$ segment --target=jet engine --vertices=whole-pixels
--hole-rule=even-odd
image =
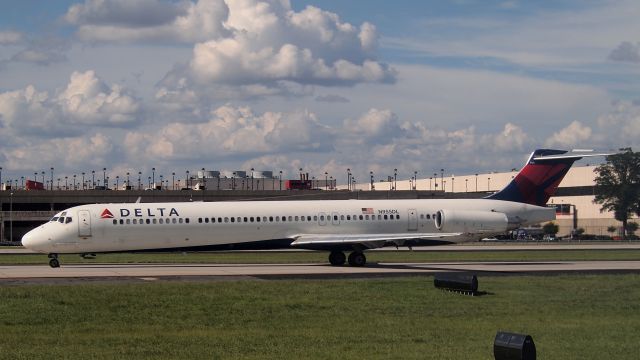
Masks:
[[[441,231],[451,233],[455,232],[470,233],[500,233],[508,231],[511,228],[509,222],[507,215],[504,213],[492,211],[464,210],[439,210],[434,219],[436,228]]]

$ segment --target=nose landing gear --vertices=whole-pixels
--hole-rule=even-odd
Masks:
[[[58,255],[54,253],[52,253],[47,256],[50,258],[49,263],[50,267],[53,268],[59,268],[60,266],[59,260],[58,259]]]

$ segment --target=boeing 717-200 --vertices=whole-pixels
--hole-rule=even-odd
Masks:
[[[58,254],[69,253],[95,253],[172,250],[177,251],[191,251],[225,249],[297,248],[330,251],[329,262],[333,265],[343,265],[347,260],[344,252],[349,251],[348,263],[353,266],[362,266],[366,264],[365,250],[387,246],[394,246],[466,242],[505,233],[510,230],[555,219],[555,211],[545,205],[573,163],[584,156],[600,156],[606,154],[578,153],[562,150],[540,149],[533,152],[525,165],[510,183],[500,191],[481,199],[344,200],[208,202],[97,204],[76,206],[56,214],[50,221],[28,232],[22,239],[24,247],[49,255],[51,267],[59,267]]]

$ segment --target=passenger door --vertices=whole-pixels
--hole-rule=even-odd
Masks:
[[[91,219],[90,212],[87,210],[82,210],[78,211],[78,236],[81,237],[89,237],[92,235],[91,232]]]

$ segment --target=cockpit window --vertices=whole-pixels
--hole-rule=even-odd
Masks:
[[[66,217],[65,222],[65,224],[71,223],[72,221],[72,217]]]
[[[61,216],[58,220],[59,223],[64,223],[65,217]]]
[[[57,218],[59,217],[55,216],[49,221],[54,222],[55,222],[59,219]]]

